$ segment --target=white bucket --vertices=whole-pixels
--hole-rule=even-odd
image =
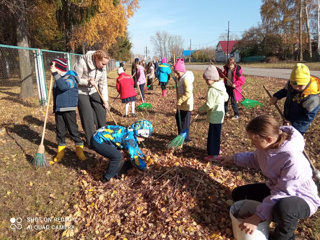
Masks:
[[[238,227],[242,223],[234,217],[235,212],[239,214],[235,214],[239,216],[249,213],[253,215],[256,211],[256,207],[260,204],[260,202],[252,200],[242,200],[236,202],[231,206],[230,211],[230,216],[232,220],[233,236],[234,234],[235,239],[240,240],[267,240],[269,236],[269,221],[265,221],[258,224],[257,228],[252,235],[248,234],[247,234]]]

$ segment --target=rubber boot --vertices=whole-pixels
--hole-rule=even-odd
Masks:
[[[165,90],[162,90],[162,95],[160,96],[165,97]]]
[[[86,158],[83,151],[83,145],[76,145],[76,154],[79,160],[84,161],[86,160]]]
[[[162,91],[164,91],[164,92],[163,96],[166,97],[167,90],[166,89]]]
[[[62,159],[64,156],[66,146],[58,146],[58,150],[57,154],[54,159],[53,162],[57,163],[62,161]]]

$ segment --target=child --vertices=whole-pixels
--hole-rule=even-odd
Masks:
[[[66,129],[68,129],[70,135],[76,145],[76,154],[79,160],[87,160],[83,152],[83,146],[84,142],[80,137],[76,117],[76,108],[78,104],[78,86],[79,78],[76,72],[72,71],[67,71],[67,60],[62,58],[57,58],[53,60],[52,59],[50,69],[55,80],[53,88],[54,109],[56,124],[56,139],[58,143],[58,152],[53,161],[50,162],[50,164],[61,162],[65,152],[66,144],[65,137],[66,133]]]
[[[220,148],[220,144],[222,128],[222,124],[224,120],[224,104],[229,98],[224,84],[222,80],[219,80],[219,74],[217,69],[214,65],[210,65],[203,74],[203,78],[205,79],[208,86],[209,86],[208,90],[206,103],[197,110],[200,112],[207,112],[207,120],[209,123],[209,127],[207,144],[207,148],[208,156],[203,159],[206,161],[214,161],[219,159]]]
[[[174,70],[178,78],[177,81],[177,104],[179,111],[177,110],[176,114],[176,118],[178,129],[178,134],[189,128],[191,117],[191,112],[193,109],[193,105],[194,101],[193,96],[193,88],[194,76],[192,71],[186,71],[184,60],[181,58],[176,60],[177,61],[174,67]],[[190,142],[189,132],[185,139],[186,142]],[[180,124],[182,125],[180,129]],[[181,123],[180,122],[181,119]]]
[[[169,77],[170,79],[171,70],[170,66],[167,62],[166,58],[163,58],[160,65],[159,65],[156,73],[156,77],[159,79],[159,83],[161,87],[162,91],[162,97],[165,97],[167,93],[166,87],[168,83]]]
[[[231,105],[234,112],[234,117],[231,118],[234,119],[239,119],[240,115],[239,110],[237,103],[239,101],[242,99],[241,90],[242,92],[241,87],[245,82],[245,78],[242,73],[242,69],[240,65],[236,65],[236,61],[235,61],[234,57],[230,57],[224,67],[224,71],[223,72],[219,69],[218,69],[220,77],[224,78],[227,93],[228,93],[229,97],[228,101],[225,104],[225,112],[226,116],[231,116],[228,112],[228,107],[229,99],[231,99]],[[229,81],[224,77],[226,77],[231,81]]]
[[[147,75],[146,76],[147,78],[148,90],[153,90],[153,82],[154,74],[155,70],[154,72],[154,67],[152,63],[153,62],[149,62],[146,68]]]
[[[137,94],[135,90],[134,89],[134,81],[131,77],[131,76],[125,73],[124,74],[123,68],[120,67],[118,70],[118,74],[119,76],[117,79],[116,87],[122,101],[122,103],[125,103],[125,113],[124,117],[128,118],[128,114],[129,104],[131,101],[132,109],[132,116],[134,117],[138,116],[135,113],[135,103]]]
[[[126,70],[124,66],[124,62],[121,62],[119,66],[121,68],[123,68],[124,73]]]
[[[109,125],[101,128],[96,131],[91,140],[91,145],[94,150],[98,153],[110,159],[108,169],[104,176],[104,180],[108,181],[112,178],[117,176],[118,172],[121,171],[121,167],[125,164],[130,164],[130,162],[122,160],[123,158],[122,153],[117,149],[123,149],[127,151],[133,164],[137,166],[141,170],[146,169],[146,163],[142,160],[145,156],[142,152],[138,146],[138,143],[143,141],[147,138],[150,137],[153,131],[153,127],[151,123],[147,120],[140,120],[135,122],[130,126],[128,127]]]
[[[145,102],[144,92],[144,88],[146,81],[145,73],[145,69],[143,65],[142,66],[141,62],[138,62],[137,67],[137,81],[139,86],[138,86],[140,90],[141,96],[141,101],[144,102]]]
[[[297,63],[293,68],[290,78],[285,87],[274,94],[270,101],[271,104],[276,104],[279,99],[286,97],[286,100],[284,106],[284,116],[286,120],[302,134],[306,132],[310,124],[315,118],[318,112],[319,108],[320,79],[314,76],[310,76],[310,72],[307,66],[301,63]]]
[[[134,62],[132,63],[131,74],[132,77],[134,81],[134,88],[137,88],[137,65],[139,62],[139,58],[135,58]]]
[[[320,201],[316,185],[312,178],[312,170],[309,162],[303,153],[305,144],[303,136],[292,126],[284,126],[280,127],[276,120],[270,116],[266,115],[262,115],[257,117],[250,121],[246,128],[248,136],[252,143],[257,149],[255,152],[250,152],[238,153],[230,157],[221,157],[221,161],[222,165],[233,163],[239,166],[245,167],[260,168],[262,172],[269,180],[265,183],[258,183],[241,186],[234,189],[232,193],[232,197],[234,201],[249,199],[261,202],[258,206],[254,215],[243,220],[239,227],[248,234],[252,234],[260,221],[271,220],[277,224],[274,232],[270,239],[283,240],[294,239],[294,233],[299,219],[307,218],[314,214],[320,205]]]

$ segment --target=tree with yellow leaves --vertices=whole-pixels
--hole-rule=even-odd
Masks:
[[[99,7],[98,12],[91,18],[89,22],[81,26],[76,27],[73,33],[71,42],[70,42],[72,49],[82,46],[92,46],[97,43],[100,43],[104,49],[108,49],[115,43],[117,38],[125,36],[129,18],[132,17],[137,8],[139,8],[139,0],[105,0],[99,2]]]

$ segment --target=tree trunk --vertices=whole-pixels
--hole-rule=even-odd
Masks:
[[[303,56],[302,41],[302,12],[303,0],[300,0],[299,13],[299,61],[303,61]]]
[[[32,74],[32,66],[30,60],[30,55],[29,50],[18,49],[19,61],[20,75],[21,81],[21,85],[20,98],[23,99],[34,95],[33,83]],[[17,45],[23,47],[29,47],[28,40],[27,22],[26,15],[26,9],[23,0],[17,0],[16,3],[18,5],[17,10],[15,14],[16,27],[17,37]]]
[[[310,57],[310,61],[312,61],[312,50],[311,39],[311,35],[309,25],[309,16],[308,11],[307,4],[305,1],[306,20],[307,32],[308,37],[309,53]]]

